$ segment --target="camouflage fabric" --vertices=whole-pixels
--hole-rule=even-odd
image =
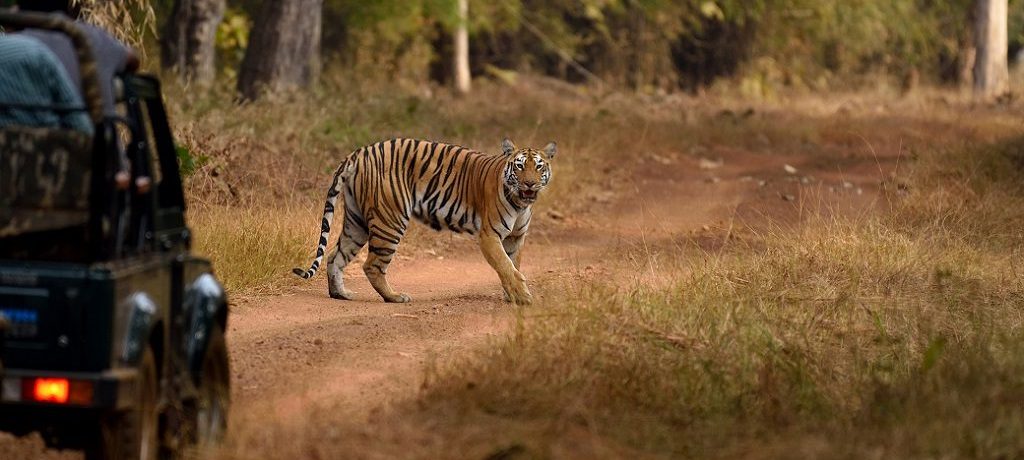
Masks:
[[[62,228],[87,223],[89,215],[89,194],[91,183],[91,137],[76,131],[21,127],[0,128],[0,238],[24,233]]]

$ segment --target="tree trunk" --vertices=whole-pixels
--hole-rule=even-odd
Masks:
[[[216,75],[215,56],[216,32],[225,12],[225,0],[175,0],[172,12],[165,25],[161,45],[161,62],[164,69],[170,70],[188,80],[200,83],[211,83]]]
[[[973,86],[973,71],[976,61],[976,49],[973,45],[963,46],[960,49],[958,67],[957,80],[961,88],[969,88]]]
[[[468,17],[468,0],[458,0],[458,23],[454,35],[454,81],[456,90],[460,93],[465,94],[470,92],[471,88],[471,76],[469,58]]]
[[[966,14],[967,24],[964,31],[964,35],[959,38],[957,43],[956,80],[960,88],[967,89],[973,87],[973,73],[976,60],[976,38],[975,40],[976,15],[977,5],[973,5]]]
[[[251,100],[258,98],[265,93],[274,93],[309,87],[318,79],[320,68],[319,56],[320,50],[322,8],[323,0],[268,0],[263,3],[250,34],[249,45],[245,53],[239,74],[238,89],[244,98]]]
[[[1007,92],[1009,83],[1008,66],[1008,37],[1007,32],[1008,10],[1008,0],[977,0],[975,14],[975,36],[976,50],[974,73],[974,92],[977,97],[988,100],[1001,96]]]

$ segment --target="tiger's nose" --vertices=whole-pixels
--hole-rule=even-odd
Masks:
[[[531,188],[532,188],[538,183],[535,181],[529,180],[525,180],[523,183],[526,187]]]

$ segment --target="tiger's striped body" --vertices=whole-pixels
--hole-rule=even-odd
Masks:
[[[551,178],[550,159],[556,154],[553,142],[543,150],[518,149],[506,138],[500,154],[487,154],[455,145],[408,139],[393,139],[364,147],[352,153],[338,168],[328,192],[321,227],[322,232],[315,259],[308,270],[294,269],[297,275],[308,279],[315,274],[325,255],[331,223],[339,194],[344,196],[345,220],[337,246],[329,257],[327,269],[330,297],[350,300],[353,294],[344,288],[342,270],[365,244],[370,247],[363,269],[376,291],[388,302],[408,302],[409,296],[393,291],[386,279],[386,272],[411,219],[416,219],[437,230],[448,230],[478,235],[484,256],[498,274],[508,300],[518,303],[530,303],[531,296],[519,268],[520,250],[529,228],[533,203]]]

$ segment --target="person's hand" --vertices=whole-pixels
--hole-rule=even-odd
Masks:
[[[135,52],[131,51],[128,55],[125,65],[125,72],[135,72],[139,69],[140,65],[140,61],[138,57]]]

